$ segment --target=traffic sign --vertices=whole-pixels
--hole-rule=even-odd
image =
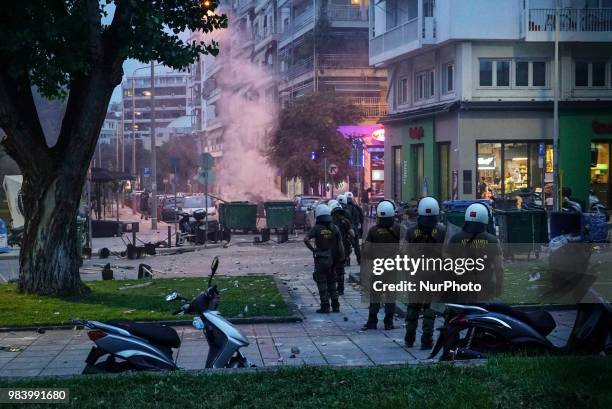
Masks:
[[[202,184],[209,183],[209,184],[213,183],[215,177],[214,172],[213,170],[209,170],[207,171],[200,168],[197,176],[197,180]]]
[[[204,152],[206,153],[202,153],[199,157],[198,163],[199,167],[203,170],[211,170],[214,166],[214,158],[210,153]]]
[[[143,172],[145,177],[150,177],[150,168],[148,167],[144,167],[144,172]]]
[[[332,176],[337,174],[339,169],[338,170],[338,166],[334,164],[331,164],[329,167],[329,174],[332,175]]]

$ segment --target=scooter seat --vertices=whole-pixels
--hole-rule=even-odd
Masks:
[[[521,311],[503,303],[489,303],[482,306],[489,311],[504,314],[522,321],[530,326],[544,336],[548,336],[556,326],[554,319],[550,313],[543,309],[531,311]]]
[[[176,331],[173,328],[159,324],[139,323],[128,321],[112,321],[107,323],[125,330],[138,337],[146,339],[155,344],[172,348],[178,348],[181,342]]]

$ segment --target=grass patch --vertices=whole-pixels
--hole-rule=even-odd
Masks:
[[[172,311],[178,308],[178,302],[170,303],[165,302],[164,296],[173,291],[177,291],[188,299],[204,290],[207,283],[204,278],[176,278],[172,279],[156,279],[151,281],[151,285],[122,290],[118,288],[143,284],[144,280],[128,280],[94,281],[86,283],[92,291],[86,296],[62,298],[20,294],[16,293],[14,284],[0,284],[0,327],[20,327],[67,324],[74,318],[104,320],[119,319],[142,320],[182,320],[191,318],[184,316],[172,316]],[[265,316],[289,316],[290,312],[271,276],[255,276],[229,277],[219,276],[214,279],[221,293],[220,311],[226,318]]]
[[[12,382],[0,381],[0,387],[55,387],[70,388],[70,404],[66,407],[127,409],[150,408],[183,408],[199,406],[211,408],[394,408],[592,408],[612,407],[612,360],[599,357],[547,357],[531,358],[503,357],[488,361],[484,366],[466,367],[446,365],[411,367],[342,369],[326,367],[305,367],[246,373],[216,373],[211,375],[174,373],[160,375],[138,374],[126,377],[81,377],[65,379],[37,379]]]

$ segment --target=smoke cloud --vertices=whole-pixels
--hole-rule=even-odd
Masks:
[[[230,16],[229,27],[217,36],[220,46],[220,53],[216,58],[223,64],[221,70],[216,76],[216,83],[221,92],[220,98],[216,105],[216,112],[224,126],[223,141],[223,155],[215,166],[216,175],[221,197],[226,200],[249,200],[254,201],[280,199],[285,198],[275,183],[277,172],[268,162],[265,153],[272,133],[277,126],[278,112],[275,92],[270,96],[266,97],[265,89],[273,87],[275,83],[274,75],[265,63],[262,67],[251,60],[251,50],[240,49],[245,43],[245,33],[240,31],[237,25],[237,20]]]

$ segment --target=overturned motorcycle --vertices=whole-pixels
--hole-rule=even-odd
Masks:
[[[74,324],[89,328],[88,337],[95,343],[86,359],[84,374],[95,373],[137,371],[149,370],[154,371],[179,369],[173,358],[172,348],[180,348],[181,340],[173,328],[159,324],[150,324],[127,321],[119,321],[104,323],[96,321],[74,320]],[[237,368],[254,366],[241,354],[240,349],[249,345],[247,338],[235,327],[220,315],[216,309],[219,303],[220,296],[216,285],[211,285],[220,261],[215,257],[212,263],[207,289],[189,301],[175,292],[166,296],[166,301],[171,302],[176,300],[186,302],[172,314],[193,314],[197,317],[194,321],[195,328],[202,329],[209,345],[209,351],[205,366],[207,368]]]

